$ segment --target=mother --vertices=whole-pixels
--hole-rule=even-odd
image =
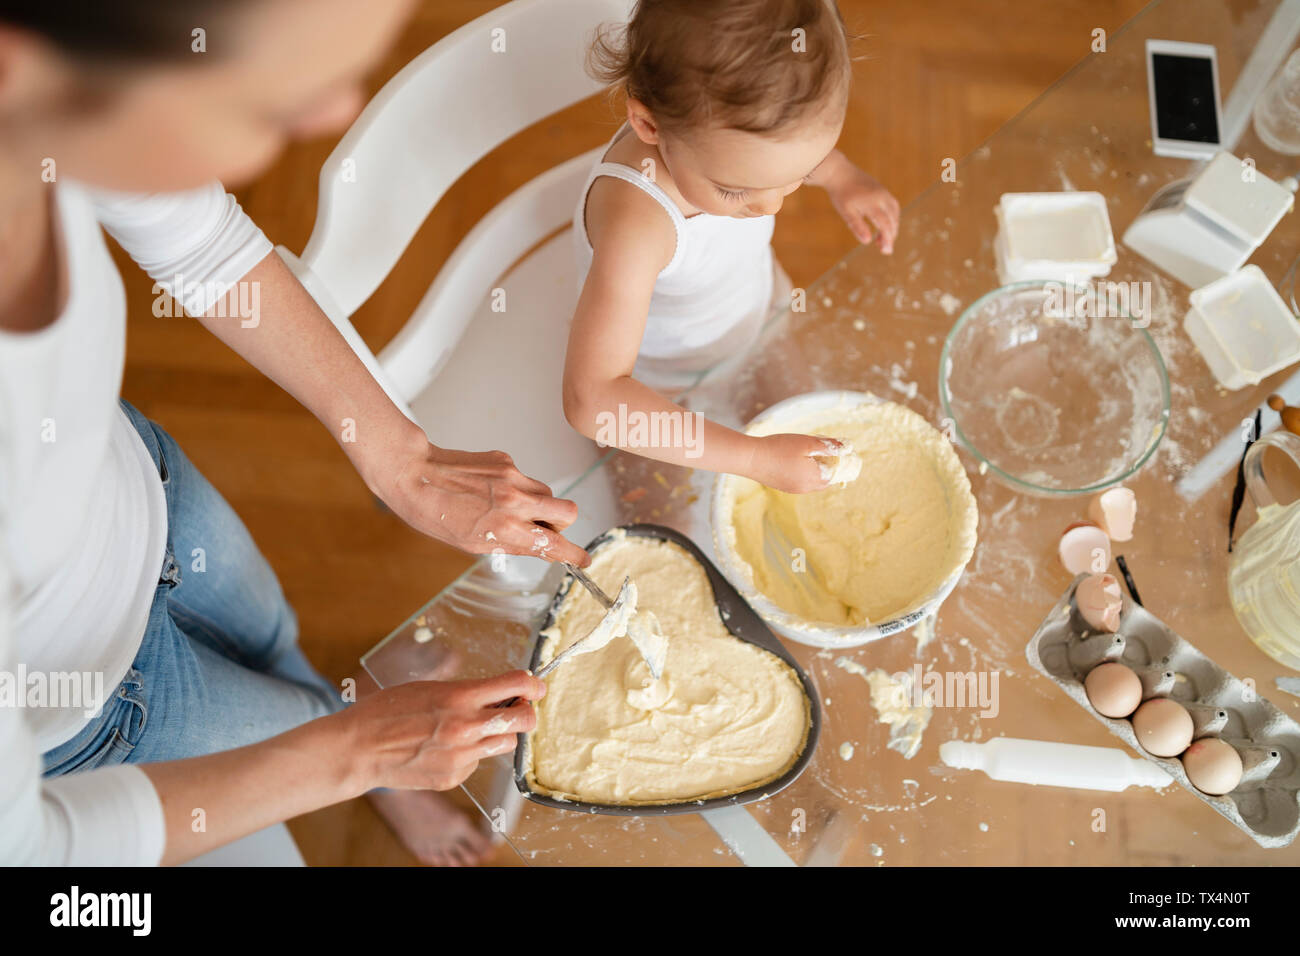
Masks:
[[[468,862],[481,850],[427,790],[456,787],[483,757],[513,749],[514,732],[531,728],[543,686],[524,671],[476,682],[412,684],[371,695],[348,710],[296,647],[296,621],[273,574],[237,517],[164,431],[118,398],[124,359],[125,299],[99,228],[101,224],[207,328],[306,406],[335,436],[350,418],[357,438],[342,445],[366,485],[414,528],[469,551],[531,552],[543,522],[562,530],[577,510],[516,470],[504,454],[440,450],[395,407],[219,182],[246,181],[268,165],[288,140],[343,128],[362,105],[360,77],[389,43],[408,11],[410,0],[113,0],[0,0],[0,579],[0,674],[102,675],[102,709],[52,699],[0,710],[0,861],[175,863],[279,820],[382,787],[376,802],[408,844],[432,862]],[[260,297],[260,322],[217,317],[235,314],[254,282]],[[551,557],[586,563],[582,550],[552,533]],[[516,694],[525,699],[505,712],[487,708]],[[206,829],[195,833],[193,809],[203,807]],[[203,548],[205,567],[190,567],[195,548]],[[508,715],[506,733],[489,719]]]

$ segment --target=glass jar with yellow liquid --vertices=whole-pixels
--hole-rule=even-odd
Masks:
[[[1284,505],[1279,503],[1269,488],[1262,469],[1264,452],[1270,447],[1280,449],[1300,467],[1300,436],[1284,431],[1278,431],[1262,437],[1249,448],[1243,461],[1246,487],[1257,508],[1257,520],[1238,541],[1229,564],[1228,591],[1237,618],[1253,642],[1269,656],[1291,668],[1300,670],[1300,499]]]

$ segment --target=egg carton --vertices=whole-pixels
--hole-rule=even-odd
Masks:
[[[1025,652],[1031,665],[1059,685],[1075,701],[1143,757],[1158,765],[1183,787],[1247,833],[1264,848],[1288,846],[1300,832],[1300,724],[1256,693],[1253,686],[1229,673],[1145,609],[1124,596],[1118,633],[1099,631],[1085,623],[1074,601],[1075,588],[1087,575],[1078,576],[1029,642]],[[1193,718],[1195,739],[1215,736],[1234,746],[1242,757],[1244,773],[1238,787],[1224,796],[1207,795],[1191,784],[1179,759],[1154,757],[1140,746],[1129,719],[1109,719],[1095,710],[1085,692],[1083,679],[1092,668],[1110,660],[1132,667],[1143,683],[1143,699],[1169,697],[1184,705]]]

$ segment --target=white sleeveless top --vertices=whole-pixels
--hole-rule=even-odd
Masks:
[[[652,359],[684,359],[713,352],[722,339],[743,326],[752,326],[756,333],[771,310],[773,283],[773,256],[771,246],[775,217],[737,218],[700,213],[686,218],[660,186],[634,168],[601,160],[595,165],[581,193],[573,220],[579,282],[585,282],[594,254],[585,226],[585,210],[588,191],[597,177],[608,176],[628,182],[656,200],[672,221],[676,235],[676,247],[670,262],[660,271],[654,288],[639,356]],[[624,134],[625,126],[609,145]]]

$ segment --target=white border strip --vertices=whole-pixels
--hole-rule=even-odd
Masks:
[[[797,865],[743,805],[705,811],[700,814],[745,866],[758,867],[793,867]]]
[[[1224,149],[1233,152],[1251,119],[1254,105],[1271,78],[1287,57],[1300,34],[1300,0],[1282,0],[1238,76],[1223,109],[1224,132],[1221,139]]]
[[[1236,468],[1242,454],[1244,429],[1239,424],[1217,444],[1180,479],[1176,486],[1177,493],[1189,502],[1197,500],[1226,474]],[[1280,394],[1289,404],[1300,405],[1300,371],[1298,371],[1274,390],[1273,394]],[[1280,425],[1280,416],[1265,404],[1261,404],[1261,435],[1275,430]],[[1248,417],[1253,418],[1253,410]]]

